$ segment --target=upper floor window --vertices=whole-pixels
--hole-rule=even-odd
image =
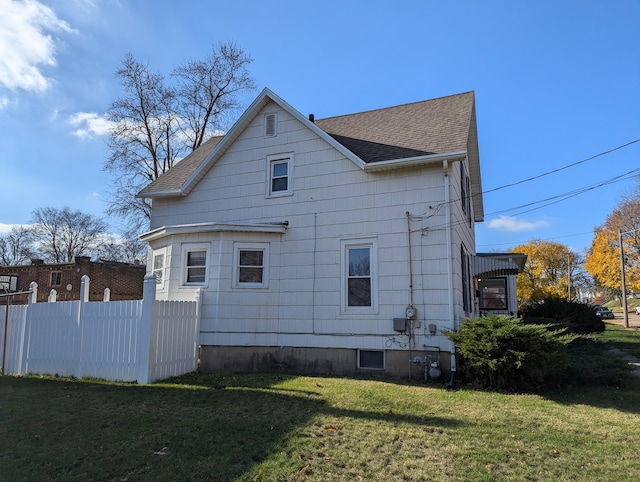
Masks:
[[[62,273],[60,272],[51,272],[51,286],[60,286],[61,284],[61,277]]]
[[[460,162],[461,201],[462,205],[462,209],[465,214],[470,226],[472,224],[471,207],[471,198],[470,179],[467,173],[464,163]]]
[[[371,312],[377,310],[376,250],[374,241],[355,241],[342,241],[343,261],[343,312]]]
[[[268,286],[268,244],[264,243],[249,243],[247,244],[236,244],[234,251],[234,264],[235,268],[234,287],[243,288],[264,288]]]
[[[268,185],[267,189],[268,197],[272,197],[292,194],[292,161],[293,157],[290,153],[285,155],[276,155],[268,157]]]

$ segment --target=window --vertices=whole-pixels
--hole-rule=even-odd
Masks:
[[[183,274],[183,281],[184,285],[205,285],[207,280],[207,248],[204,246],[185,246],[183,249],[183,265],[184,269]]]
[[[51,272],[51,286],[60,286],[61,284],[61,277],[62,273],[60,272]]]
[[[470,279],[469,272],[470,272],[469,265],[469,257],[466,252],[464,245],[461,245],[461,270],[462,284],[463,306],[463,310],[468,313],[471,311]]]
[[[462,209],[465,214],[470,227],[472,223],[471,210],[471,198],[470,179],[466,171],[465,166],[463,162],[461,162],[460,165],[461,197]]]
[[[377,369],[384,369],[384,364],[385,360],[383,351],[363,350],[359,350],[358,357],[358,368]]]
[[[480,299],[480,309],[489,310],[508,310],[507,301],[506,278],[493,278],[491,279],[484,279],[479,281]]]
[[[375,270],[376,268],[374,242],[351,242],[343,241],[343,248],[344,264],[343,268],[344,278],[343,291],[344,289],[343,304],[343,310],[349,312],[356,312],[361,311],[372,312],[377,308],[376,295],[376,283]]]
[[[164,270],[165,252],[159,253],[154,253],[153,258],[153,273],[156,278],[156,284],[162,287],[164,279]]]
[[[292,194],[292,155],[288,154],[284,155],[268,156],[267,197],[273,197]]]
[[[277,134],[277,114],[275,113],[265,114],[265,137],[275,137]]]
[[[247,288],[263,288],[268,286],[268,244],[262,243],[252,243],[248,244],[236,245],[234,251],[234,264],[235,268],[234,287]]]

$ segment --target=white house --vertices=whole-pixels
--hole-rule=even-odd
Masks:
[[[519,268],[511,259],[475,255],[474,223],[484,221],[474,92],[320,120],[304,116],[271,91],[265,88],[224,137],[214,137],[140,192],[139,197],[153,200],[150,231],[140,237],[150,245],[149,270],[157,274],[158,298],[192,300],[198,288],[204,288],[201,335],[201,367],[202,371],[287,369],[303,373],[368,374],[420,377],[432,361],[445,373],[455,368],[454,349],[443,333],[455,329],[463,318],[479,314],[482,296],[479,283],[491,276],[509,280],[487,292],[507,300],[497,312],[515,312],[515,275]]]

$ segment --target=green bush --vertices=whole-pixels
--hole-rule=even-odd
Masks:
[[[523,318],[526,323],[538,324],[542,322],[544,324],[552,323],[557,328],[565,328],[570,332],[581,334],[594,333],[599,333],[603,332],[605,328],[605,324],[601,318],[597,316],[595,312],[591,306],[583,303],[570,302],[564,299],[553,297],[549,297],[526,307],[523,311]]]
[[[447,337],[456,345],[460,358],[459,368],[462,378],[482,387],[509,390],[531,389],[538,388],[555,377],[558,371],[567,367],[567,346],[576,336],[566,334],[564,330],[553,330],[547,325],[526,324],[520,319],[502,315],[490,315],[477,318],[471,318],[462,322],[459,330],[455,332],[448,332]]]

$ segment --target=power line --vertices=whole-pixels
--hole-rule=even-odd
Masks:
[[[538,175],[515,182],[494,188],[483,192],[482,194],[486,194],[510,187],[525,183],[534,180],[547,176],[589,161],[627,147],[636,143],[640,142],[640,138],[608,150],[597,154],[585,159],[564,166]]]

